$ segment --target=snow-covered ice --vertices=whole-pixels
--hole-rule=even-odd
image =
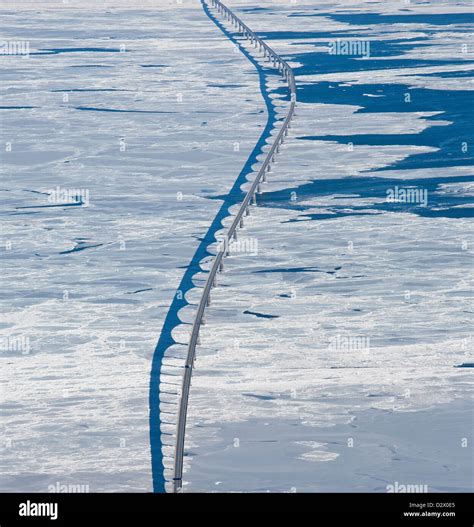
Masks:
[[[231,0],[227,3],[295,68],[299,101],[293,129],[228,259],[206,314],[192,383],[186,440],[185,491],[385,491],[391,483],[427,485],[433,491],[473,491],[472,445],[472,212],[472,49],[463,49],[469,34],[469,4],[299,0],[295,2]],[[2,165],[2,373],[2,490],[44,492],[57,483],[87,485],[90,491],[144,491],[169,489],[178,394],[191,321],[211,259],[205,252],[209,230],[221,235],[242,195],[264,155],[274,119],[285,116],[288,95],[281,81],[248,58],[212,23],[197,0],[150,2],[63,2],[32,0],[12,3],[2,2],[2,40],[29,42],[29,56],[0,56],[2,88],[0,144]],[[338,38],[370,41],[370,57],[328,55],[327,43]],[[397,189],[418,189],[413,202],[389,201],[386,196]],[[174,306],[185,280],[184,305]],[[67,193],[76,195],[68,204],[60,200]]]
[[[325,9],[323,17],[314,17],[314,6],[269,6],[265,11],[242,8],[242,14],[295,69],[300,100],[292,135],[273,169],[259,202],[239,237],[240,245],[259,249],[252,252],[237,245],[215,290],[198,352],[189,409],[187,473],[185,489],[193,491],[261,491],[284,492],[329,491],[386,492],[394,483],[427,485],[430,491],[473,491],[472,433],[473,427],[472,370],[459,366],[472,364],[472,222],[467,207],[472,196],[472,156],[456,154],[471,134],[461,123],[472,111],[454,98],[460,90],[472,90],[472,79],[453,76],[467,66],[469,57],[459,52],[467,30],[463,23],[449,25],[449,38],[455,43],[457,56],[446,56],[437,17],[450,7],[410,7],[420,18],[414,29],[428,39],[433,59],[446,61],[439,65],[424,64],[408,24],[385,25],[377,10],[396,7],[365,4],[367,21],[360,12],[357,37],[379,40],[388,47],[387,39],[406,40],[414,49],[397,55],[390,50],[379,61],[375,41],[369,71],[342,56],[331,62],[317,46],[338,31],[354,37],[354,21],[342,2]],[[426,190],[427,203],[389,203],[386,192],[398,186]],[[419,101],[415,89],[433,90],[434,95]],[[405,104],[404,92],[415,94]],[[450,71],[454,78],[442,79]]]
[[[259,79],[254,67],[207,18],[199,3],[140,11],[114,10],[97,12],[84,8],[45,9],[28,18],[18,11],[2,12],[4,39],[29,39],[30,56],[0,56],[3,82],[1,107],[2,181],[2,364],[3,379],[2,424],[4,431],[1,486],[7,490],[47,491],[49,484],[88,484],[90,491],[151,491],[152,485],[149,437],[149,389],[151,362],[164,319],[185,268],[220,207],[220,196],[228,193],[266,123],[265,106],[259,96]],[[60,201],[68,191],[78,191],[79,201],[87,194],[88,206]]]

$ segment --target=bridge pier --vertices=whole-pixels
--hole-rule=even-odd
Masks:
[[[250,206],[257,206],[257,194],[263,193],[261,184],[267,181],[267,175],[271,170],[271,166],[276,160],[276,154],[280,153],[280,149],[289,133],[290,124],[294,116],[294,111],[296,100],[296,90],[295,81],[292,70],[288,64],[253,32],[246,28],[245,24],[218,0],[211,0],[211,5],[237,28],[240,34],[263,54],[263,62],[267,61],[286,79],[291,97],[291,105],[283,125],[274,142],[271,150],[272,154],[268,154],[252,186],[255,190],[251,195],[247,195],[241,206],[239,220],[235,218],[230,229],[233,233],[232,238],[237,241],[237,228],[244,228],[243,215],[250,216]],[[187,406],[193,366],[196,359],[196,345],[201,345],[200,329],[202,325],[206,325],[205,308],[211,305],[211,292],[206,297],[202,295],[199,304],[199,308],[194,321],[192,337],[188,347],[179,406],[179,413],[176,436],[173,485],[175,492],[180,492],[182,488],[182,480]],[[223,250],[219,250],[218,258],[219,264],[214,260],[210,275],[207,279],[205,289],[209,291],[217,285],[217,273],[224,271],[224,257],[230,255],[229,234],[228,229]]]

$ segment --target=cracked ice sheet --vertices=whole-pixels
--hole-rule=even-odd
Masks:
[[[474,241],[467,222],[455,226],[448,218],[433,224],[428,219],[413,217],[409,223],[403,215],[391,214],[330,220],[318,226],[287,222],[297,214],[257,208],[244,235],[258,239],[258,257],[229,258],[207,316],[193,379],[188,438],[189,490],[213,490],[215,480],[223,481],[218,490],[262,490],[283,491],[293,487],[301,491],[381,490],[376,477],[396,481],[423,481],[436,490],[447,489],[442,462],[456,475],[450,475],[451,490],[469,490],[472,476],[469,449],[461,449],[461,437],[470,437],[472,427],[470,371],[453,367],[469,361],[472,341],[466,309],[469,297],[469,282],[464,272],[472,256],[462,250],[462,240]],[[427,430],[453,427],[457,432],[436,452],[424,453],[417,470],[408,470],[410,456],[409,441],[422,451],[428,444],[431,432],[419,440],[405,431],[405,438],[389,458],[382,457],[379,465],[363,465],[368,441],[376,451],[395,438],[386,430],[383,441],[370,431],[387,413],[421,412]],[[347,468],[326,480],[330,467],[303,467],[297,460],[307,452],[316,462],[318,454],[301,447],[300,440],[316,436],[324,443],[318,451],[344,453]],[[349,450],[341,448],[355,432],[349,426],[355,415],[366,438],[362,447]],[[368,349],[346,349],[343,338],[364,338]],[[279,317],[272,319],[259,319],[243,314],[245,310]],[[350,469],[359,464],[373,479],[361,478]],[[437,464],[437,469],[424,473],[426,456]],[[279,224],[273,235],[269,235],[268,226],[278,215]],[[286,456],[285,475],[279,474],[282,450]],[[252,465],[260,468],[259,477],[248,477]],[[397,471],[389,468],[395,457],[400,458]],[[266,459],[260,447],[264,445],[275,466]],[[234,438],[240,440],[244,452],[233,447]],[[337,425],[337,442],[333,445],[335,430],[320,431]],[[408,427],[402,417],[395,417],[387,425],[397,421]],[[287,272],[292,268],[304,268],[307,272]],[[267,421],[274,427],[265,432]]]
[[[261,207],[254,208],[239,236],[240,243],[259,248],[256,254],[234,252],[225,262],[225,273],[219,276],[201,333],[189,405],[185,465],[185,489],[192,491],[336,491],[385,492],[393,482],[427,484],[430,491],[471,491],[473,487],[472,448],[464,446],[472,442],[472,370],[457,366],[472,364],[472,338],[470,309],[473,224],[469,218],[425,217],[416,210],[390,211],[371,208],[382,200],[353,193],[349,179],[343,192],[330,191],[316,196],[298,195],[298,189],[313,182],[371,176],[396,180],[471,177],[471,166],[397,169],[396,162],[418,153],[437,151],[429,146],[393,145],[358,145],[351,153],[345,145],[327,141],[300,141],[297,137],[329,134],[417,134],[434,126],[448,126],[450,121],[430,121],[428,112],[356,114],[357,107],[299,103],[293,129],[264,187]],[[241,9],[248,25],[261,31],[298,31],[300,24],[312,19],[286,17],[294,10],[304,11],[303,7],[266,5],[267,12]],[[331,73],[331,81],[398,83],[404,68],[379,71]],[[472,183],[440,183],[434,194],[469,197]],[[441,87],[437,77],[423,77],[423,87],[449,90],[470,89],[464,79],[447,80]],[[424,5],[430,13],[466,12],[466,3],[461,6]],[[275,39],[272,43],[277,52],[292,54],[291,43]],[[334,217],[319,221],[309,220],[308,214],[330,212]],[[400,3],[386,2],[382,9],[396,13]],[[378,11],[380,5],[354,3],[357,8]],[[448,65],[418,73],[455,71]],[[318,82],[324,74],[300,79]],[[296,190],[296,203],[291,203],[291,192]],[[390,164],[390,170],[373,172]]]
[[[206,17],[197,1],[186,6],[149,11],[91,12],[87,9],[45,9],[28,18],[19,13],[7,14],[3,35],[30,39],[31,51],[50,50],[30,57],[2,56],[0,68],[9,73],[2,85],[2,106],[34,108],[0,110],[2,123],[1,144],[12,143],[11,152],[2,152],[2,337],[2,424],[4,435],[2,458],[2,490],[47,492],[49,484],[88,484],[90,491],[151,491],[148,398],[151,359],[165,316],[184,270],[222,202],[207,197],[227,194],[267,120],[255,69]],[[90,206],[52,207],[47,193],[57,187],[89,190]],[[88,48],[84,51],[51,52],[72,48]]]

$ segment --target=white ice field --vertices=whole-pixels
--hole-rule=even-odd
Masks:
[[[437,204],[433,215],[420,214],[417,208],[385,210],[383,197],[358,192],[357,179],[373,177],[399,182],[446,179],[428,194],[430,207],[440,197],[472,197],[470,164],[402,169],[394,165],[414,155],[437,151],[429,144],[357,144],[352,148],[334,140],[305,140],[313,136],[420,134],[431,127],[450,127],[451,121],[434,110],[359,112],[367,102],[380,96],[377,85],[405,85],[452,94],[473,89],[470,76],[446,76],[446,72],[469,70],[472,50],[451,60],[466,38],[464,24],[359,24],[355,31],[369,40],[420,39],[421,44],[399,54],[421,63],[413,68],[382,66],[371,70],[299,72],[304,55],[327,45],[327,35],[302,41],[297,32],[345,32],[353,23],[330,17],[334,14],[468,14],[469,3],[335,2],[258,2],[264,9],[254,10],[256,2],[229,0],[228,4],[258,33],[273,32],[267,42],[295,68],[299,88],[325,83],[375,86],[355,103],[299,102],[294,128],[265,184],[260,206],[253,208],[231,256],[213,294],[198,350],[188,415],[184,491],[304,492],[311,491],[386,492],[394,483],[427,486],[430,491],[473,491],[472,378],[472,366],[472,223],[467,214],[444,215]],[[175,2],[49,2],[29,1],[1,4],[1,41],[29,41],[29,56],[0,55],[0,93],[2,312],[1,491],[46,492],[56,485],[81,485],[91,492],[148,492],[153,490],[149,432],[149,391],[151,362],[164,321],[186,269],[267,124],[267,107],[261,92],[259,71],[205,14],[198,0]],[[161,406],[164,476],[170,481],[179,383],[190,328],[205,273],[196,276],[173,336],[178,344],[167,349],[161,371],[162,388],[171,387]],[[281,117],[286,109],[283,84],[270,75],[266,79],[266,92]],[[87,207],[54,199],[55,193],[78,189]],[[329,192],[306,191],[327,181]],[[202,262],[203,272],[211,265],[209,257]]]

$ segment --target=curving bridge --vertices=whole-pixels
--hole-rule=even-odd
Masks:
[[[244,199],[216,254],[205,284],[194,320],[187,353],[179,405],[174,462],[174,471],[173,484],[174,492],[179,492],[182,487],[183,464],[187,411],[192,374],[200,330],[206,307],[210,305],[211,295],[211,289],[216,286],[216,275],[223,270],[223,260],[229,253],[230,241],[237,238],[237,230],[243,226],[244,216],[249,216],[251,204],[256,205],[261,183],[266,180],[266,174],[270,169],[287,135],[295,112],[296,100],[296,88],[294,75],[290,66],[261,39],[238,17],[226,6],[218,0],[209,0],[211,5],[221,15],[231,23],[236,29],[245,38],[267,58],[271,66],[278,70],[287,82],[290,93],[290,103],[287,115],[260,169]],[[208,0],[203,0],[208,5]]]

